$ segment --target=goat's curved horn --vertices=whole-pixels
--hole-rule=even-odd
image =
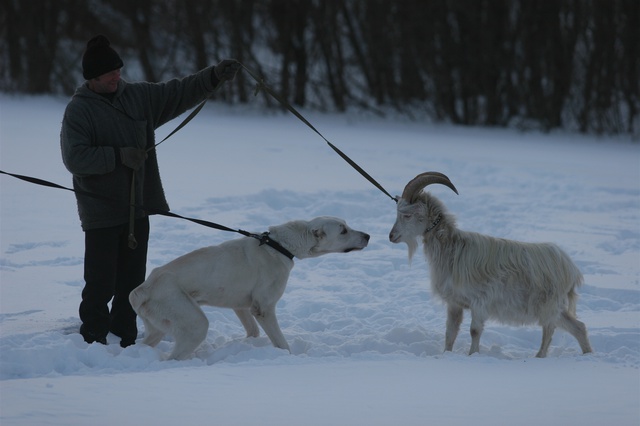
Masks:
[[[457,194],[459,193],[453,184],[446,175],[438,172],[426,172],[418,175],[409,182],[405,187],[401,198],[407,200],[412,203],[414,202],[419,192],[428,185],[436,183],[445,185],[451,189]]]

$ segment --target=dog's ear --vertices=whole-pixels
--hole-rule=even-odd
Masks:
[[[325,237],[326,235],[325,231],[323,229],[315,228],[317,229],[312,229],[312,233],[314,237],[318,240],[319,240]]]

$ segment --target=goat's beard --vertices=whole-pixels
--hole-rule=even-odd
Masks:
[[[410,265],[412,260],[412,259],[418,247],[418,242],[416,238],[413,238],[406,241],[405,241],[408,247],[408,259]]]

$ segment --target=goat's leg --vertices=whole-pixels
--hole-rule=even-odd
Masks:
[[[541,345],[536,357],[541,358],[546,357],[555,329],[555,324],[545,325],[542,328],[542,340]]]
[[[482,318],[476,313],[472,311],[471,314],[471,322],[470,333],[472,341],[471,342],[471,346],[469,354],[470,356],[474,353],[479,352],[479,346],[480,338],[484,328],[484,318]]]
[[[561,314],[561,316],[557,326],[559,326],[570,333],[577,339],[580,346],[584,354],[593,352],[588,338],[587,331],[586,327],[584,323],[578,320],[572,315],[566,311]]]
[[[463,310],[460,306],[448,305],[447,312],[447,317],[445,339],[445,351],[452,351],[453,346],[458,334],[463,317]]]

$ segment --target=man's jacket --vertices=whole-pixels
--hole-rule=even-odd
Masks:
[[[148,151],[148,157],[143,166],[135,172],[121,164],[119,147],[153,148],[155,141],[155,129],[197,105],[213,92],[217,81],[212,66],[192,75],[160,83],[137,82],[132,84],[121,79],[112,102],[105,97],[91,91],[85,83],[77,89],[65,111],[60,135],[63,163],[73,175],[74,189],[93,193],[108,197],[109,201],[83,195],[76,194],[80,219],[83,231],[120,225],[129,222],[130,191],[133,173],[135,173],[135,203],[165,211],[169,209],[161,182],[155,149]],[[138,208],[136,218],[144,217],[146,213]]]

